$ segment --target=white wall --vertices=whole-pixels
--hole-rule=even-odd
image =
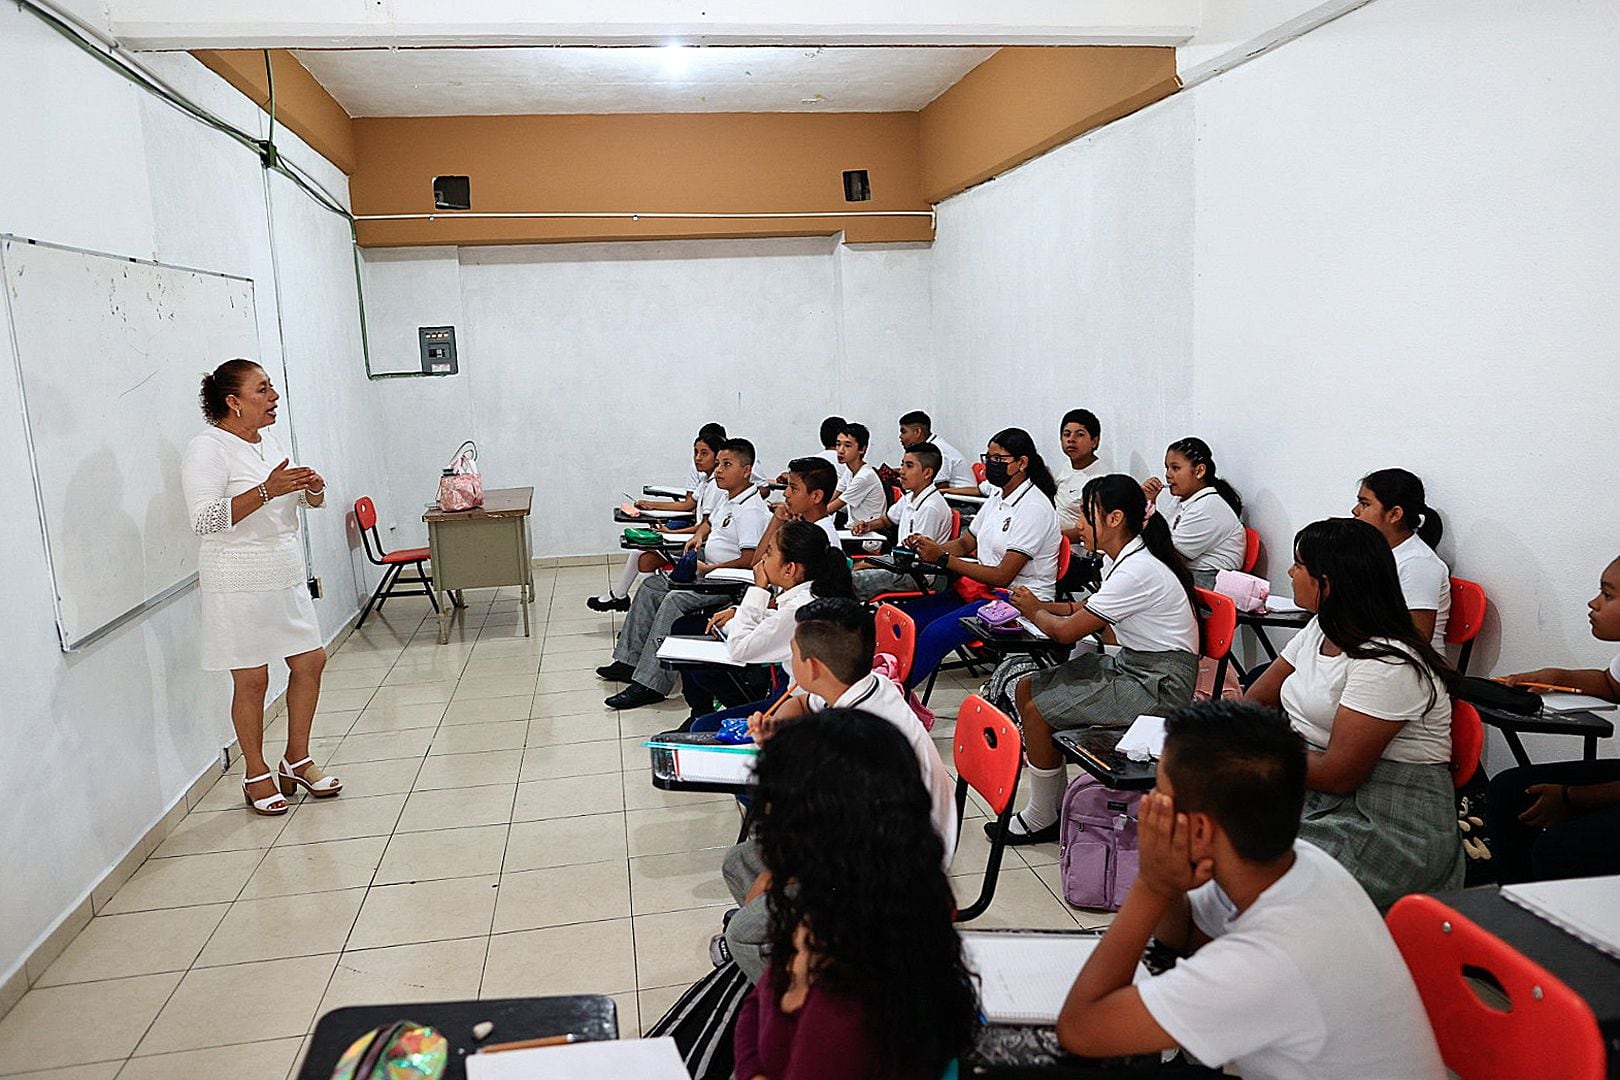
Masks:
[[[778,471],[791,456],[814,452],[818,422],[832,410],[872,426],[878,453],[897,459],[895,420],[915,399],[909,388],[927,380],[928,250],[908,247],[845,248],[832,238],[468,248],[457,251],[373,251],[366,254],[368,325],[379,367],[407,367],[418,325],[458,324],[459,376],[376,381],[392,481],[382,519],[396,524],[389,546],[422,544],[421,505],[435,496],[438,473],[463,437],[478,441],[486,486],[535,485],[534,551],[540,557],[616,550],[617,531],[607,513],[619,487],[684,476],[698,424],[713,419],[755,442],[762,466]]]
[[[159,818],[229,741],[228,676],[200,672],[195,593],[188,593],[71,657],[58,649],[39,522],[27,469],[0,469],[0,542],[11,590],[0,630],[0,745],[0,838],[8,854],[0,916],[0,981]],[[254,155],[131,87],[26,14],[0,9],[0,131],[4,131],[7,167],[0,170],[0,232],[250,277],[254,280],[263,361],[275,373],[282,367],[262,173]],[[287,417],[297,430],[302,458],[329,476],[333,509],[311,516],[315,569],[327,582],[329,598],[316,606],[329,636],[358,608],[342,508],[354,489],[381,483],[381,459],[365,432],[351,429],[370,404],[360,367],[352,269],[345,284],[338,267],[348,256],[348,227],[278,187],[276,248],[287,284]],[[253,132],[264,122],[254,106],[187,56],[161,56],[146,60],[217,114]],[[9,326],[0,305],[0,455],[12,463],[27,461]],[[284,152],[346,196],[343,176],[283,131]],[[94,402],[101,388],[87,385],[82,392]]]
[[[1488,590],[1495,612],[1475,653],[1476,670],[1512,670],[1547,662],[1599,664],[1613,649],[1589,638],[1583,605],[1617,546],[1612,471],[1620,455],[1613,405],[1620,314],[1620,206],[1612,187],[1620,166],[1620,10],[1610,4],[1496,0],[1460,7],[1445,0],[1378,0],[1270,54],[1075,142],[942,205],[933,257],[935,351],[947,381],[990,372],[1000,392],[958,397],[949,428],[985,434],[1013,421],[1049,434],[1062,408],[1086,404],[1102,416],[1107,460],[1143,476],[1173,436],[1201,434],[1247,499],[1270,552],[1265,571],[1282,581],[1292,532],[1317,517],[1348,512],[1361,473],[1394,464],[1418,471],[1448,523],[1441,554]],[[1555,754],[1579,753],[1568,740],[1544,745]]]

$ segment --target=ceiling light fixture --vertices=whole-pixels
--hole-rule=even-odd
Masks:
[[[661,58],[665,74],[671,77],[680,77],[686,73],[690,65],[692,48],[678,43],[671,43],[659,48],[659,54]]]

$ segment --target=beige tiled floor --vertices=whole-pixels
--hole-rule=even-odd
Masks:
[[[241,1080],[282,1080],[296,1071],[305,1038],[322,1012],[349,1004],[582,992],[612,993],[626,1034],[652,1022],[709,966],[705,945],[731,902],[717,869],[739,826],[734,802],[726,797],[666,793],[650,787],[640,738],[681,720],[681,702],[618,714],[600,703],[613,690],[590,671],[609,657],[617,620],[589,613],[582,602],[607,584],[608,567],[539,572],[534,636],[525,640],[513,597],[479,593],[441,648],[423,598],[395,599],[331,659],[316,723],[315,752],[346,780],[345,795],[328,803],[299,798],[286,818],[249,815],[240,803],[240,765],[219,782],[0,1023],[0,1075],[101,1080],[230,1075]],[[976,926],[1099,926],[1108,917],[1070,910],[1056,897],[1056,845],[1008,851],[994,904]],[[953,871],[963,900],[977,895],[987,850],[979,809],[971,805]],[[966,681],[943,680],[933,703],[944,716],[934,733],[949,764],[949,715],[966,691]],[[285,730],[279,718],[269,728],[272,748]]]

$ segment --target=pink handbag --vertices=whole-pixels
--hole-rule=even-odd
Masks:
[[[466,511],[481,507],[484,503],[484,489],[478,468],[476,445],[470,440],[462,444],[441,476],[439,484],[438,502],[441,510],[451,512]]]
[[[1257,612],[1263,609],[1270,593],[1270,583],[1265,579],[1244,572],[1223,569],[1217,572],[1214,590],[1233,599],[1240,612]]]

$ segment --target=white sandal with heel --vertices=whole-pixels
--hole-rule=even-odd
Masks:
[[[262,775],[243,779],[244,798],[249,808],[256,813],[265,816],[280,816],[288,812],[290,805],[280,789],[269,796],[261,799],[254,799],[247,790],[251,785],[274,779],[274,774],[267,772]]]
[[[281,792],[290,798],[300,786],[314,798],[329,798],[338,795],[342,789],[342,781],[335,776],[325,775],[313,762],[312,757],[307,757],[290,765],[284,757],[279,764],[278,779]],[[307,767],[310,778],[298,775],[297,770]]]

